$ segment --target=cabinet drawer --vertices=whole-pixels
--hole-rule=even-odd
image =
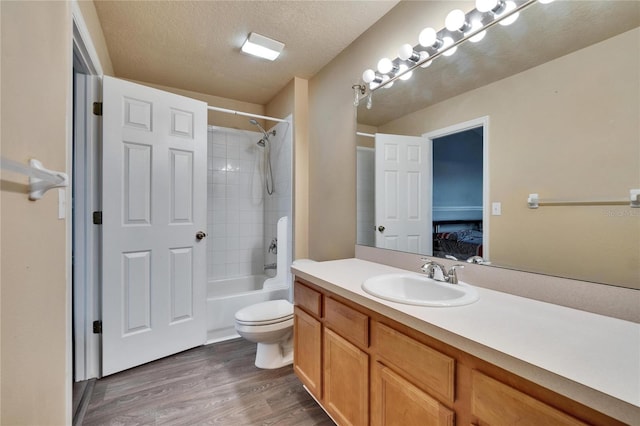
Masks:
[[[586,425],[578,420],[538,400],[477,371],[472,370],[472,385],[471,406],[472,414],[484,423],[493,424],[517,424],[521,426],[534,426],[546,424],[551,425]]]
[[[325,298],[325,324],[349,340],[353,343],[362,347],[368,347],[369,320],[368,316],[349,307],[331,298]]]
[[[389,327],[376,322],[373,329],[373,343],[379,356],[385,361],[392,365],[395,370],[402,372],[405,377],[411,378],[417,386],[444,402],[452,404],[454,400],[454,388],[455,360]]]
[[[321,313],[322,295],[318,292],[296,281],[294,288],[294,296],[295,304],[301,307],[310,313],[318,317],[322,317]]]

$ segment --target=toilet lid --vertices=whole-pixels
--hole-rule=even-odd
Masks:
[[[293,317],[293,305],[286,300],[273,300],[271,301],[263,302],[248,306],[236,312],[235,316],[236,322],[247,325],[263,325],[272,324],[285,321]]]

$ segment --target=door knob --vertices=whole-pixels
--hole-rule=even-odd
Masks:
[[[381,226],[377,226],[379,227],[377,228],[379,232],[384,232],[385,228],[384,226],[380,225]]]
[[[206,233],[202,231],[198,231],[195,236],[197,240],[201,240],[205,238],[207,235]]]

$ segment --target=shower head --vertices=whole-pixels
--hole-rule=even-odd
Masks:
[[[257,143],[257,145],[261,147],[265,147],[265,139],[260,139]]]
[[[254,125],[258,127],[262,132],[266,140],[268,140],[270,134],[274,136],[276,135],[276,131],[274,130],[270,132],[268,132],[254,119],[250,119],[249,122]],[[258,145],[263,146],[264,146],[264,140],[258,141]],[[263,143],[261,145],[260,141],[261,142]]]

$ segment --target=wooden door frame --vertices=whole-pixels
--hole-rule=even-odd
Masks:
[[[490,247],[489,242],[490,211],[489,184],[489,116],[485,116],[459,123],[423,134],[422,136],[428,139],[430,145],[433,147],[433,140],[442,137],[479,127],[483,127],[483,209],[483,247],[483,259],[489,260]],[[431,182],[433,185],[433,176]],[[432,187],[430,192],[433,193]],[[431,155],[432,160],[434,155]],[[432,172],[434,167],[431,167]]]
[[[67,148],[68,162],[71,166],[71,172],[76,178],[75,185],[90,186],[87,191],[77,194],[73,201],[73,221],[68,221],[68,230],[67,245],[69,270],[67,287],[69,296],[68,335],[74,337],[69,339],[67,358],[70,372],[74,372],[72,381],[81,381],[100,376],[100,340],[89,326],[93,320],[99,319],[95,307],[99,305],[99,277],[96,273],[99,265],[94,262],[92,256],[84,256],[85,253],[97,253],[99,249],[99,241],[92,232],[87,232],[88,221],[91,217],[91,199],[85,196],[86,193],[100,194],[101,189],[98,181],[91,178],[99,171],[98,164],[99,158],[86,137],[76,139],[74,135],[79,131],[86,129],[86,123],[74,123],[73,106],[75,102],[73,93],[74,89],[70,87],[69,99],[68,128],[70,132]],[[72,27],[72,60],[74,65],[81,68],[86,75],[95,76],[101,81],[103,70],[89,31],[77,1],[71,1]],[[74,158],[74,152],[78,149],[88,153],[90,160]],[[74,247],[76,254],[80,251],[83,255],[71,260]],[[92,101],[85,98],[86,103]]]

